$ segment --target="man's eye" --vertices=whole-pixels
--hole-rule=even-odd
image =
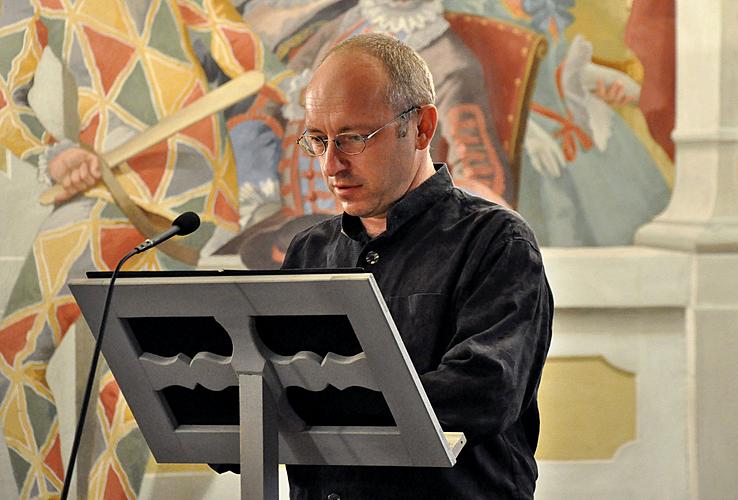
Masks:
[[[364,141],[363,136],[362,136],[358,134],[342,134],[337,137],[337,140],[345,144],[352,143],[360,143]]]

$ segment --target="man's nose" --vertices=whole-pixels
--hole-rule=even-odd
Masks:
[[[337,148],[334,141],[328,141],[325,152],[323,156],[324,161],[323,166],[324,171],[327,176],[332,177],[336,175],[347,168],[346,161],[346,155]]]

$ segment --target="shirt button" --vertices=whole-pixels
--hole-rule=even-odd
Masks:
[[[331,493],[327,495],[327,500],[341,500],[341,498],[339,494],[335,493]]]
[[[376,264],[379,260],[379,254],[375,251],[370,251],[366,254],[365,258],[366,262],[371,265]]]

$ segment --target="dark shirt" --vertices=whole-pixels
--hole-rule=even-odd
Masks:
[[[291,499],[326,499],[333,492],[342,500],[413,499],[533,499],[537,470],[534,457],[539,431],[537,390],[550,341],[553,303],[536,240],[526,223],[515,212],[454,188],[446,166],[437,164],[437,173],[394,205],[388,213],[386,232],[371,239],[358,218],[345,214],[331,218],[297,235],[289,247],[283,268],[319,268],[364,267],[377,282],[440,423],[444,431],[464,431],[468,440],[453,468],[319,466],[288,466]]]

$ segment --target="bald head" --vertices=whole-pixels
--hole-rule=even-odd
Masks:
[[[389,78],[381,63],[371,56],[363,53],[353,54],[342,52],[329,55],[316,70],[305,91],[305,108],[308,113],[319,113],[339,107],[351,107],[355,123],[344,124],[358,128],[373,125],[385,116],[390,116],[393,112],[387,101],[387,90],[389,86]]]
[[[435,103],[435,92],[431,74],[424,60],[409,46],[390,36],[377,33],[366,33],[349,38],[329,51],[321,63],[321,67],[329,57],[340,54],[346,54],[353,58],[362,55],[371,57],[377,62],[387,78],[387,85],[384,89],[386,102],[394,112],[400,112],[412,107]]]

